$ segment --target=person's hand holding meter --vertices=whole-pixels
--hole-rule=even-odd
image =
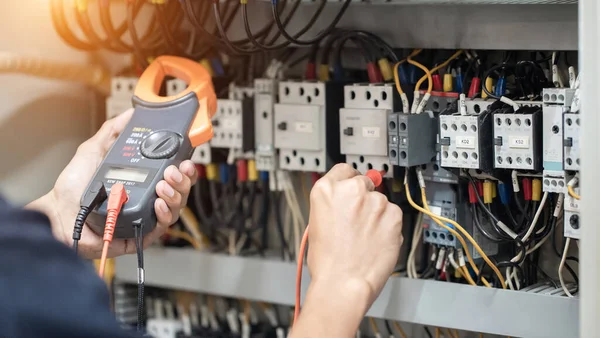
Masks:
[[[80,207],[80,199],[88,183],[105,156],[132,116],[133,110],[129,110],[117,117],[104,123],[101,129],[91,138],[80,145],[74,157],[58,178],[54,187],[48,194],[30,204],[30,208],[42,211],[50,218],[54,236],[59,240],[70,246],[72,242],[73,224]],[[178,219],[180,209],[185,207],[191,187],[197,181],[197,175],[194,164],[190,161],[183,161],[179,167],[171,166],[164,171],[164,180],[158,183],[156,190],[158,198],[155,203],[156,216],[158,221],[155,229],[144,238],[144,244],[148,245],[164,234],[168,227]],[[102,236],[95,233],[85,226],[79,244],[79,252],[86,258],[99,258],[101,253],[103,244]],[[133,240],[122,240],[114,239],[110,247],[109,256],[135,253],[135,246]]]
[[[338,164],[315,184],[310,195],[309,239],[308,266],[311,277],[311,282],[299,320],[294,326],[292,337],[351,337],[357,329],[348,323],[359,323],[389,278],[397,261],[402,240],[402,212],[398,206],[389,202],[384,195],[374,191],[375,186],[371,179],[362,175],[347,164]]]

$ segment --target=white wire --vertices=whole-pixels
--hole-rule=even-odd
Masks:
[[[546,203],[549,193],[545,192],[539,205],[533,220],[527,232],[521,240],[524,244],[533,232],[534,229]],[[518,290],[520,286],[520,282],[516,277],[516,269],[510,268],[510,267],[506,269],[506,282],[509,288],[513,291],[515,286],[512,283],[512,278],[515,278],[515,282]],[[519,261],[521,258],[521,251],[519,254],[511,259],[512,263]],[[528,254],[526,251],[526,255]]]
[[[419,213],[416,220],[415,225],[415,232],[413,233],[413,237],[412,241],[411,248],[407,262],[407,272],[410,278],[418,278],[416,270],[415,254],[419,243],[420,238],[422,234],[423,227],[422,222],[423,218],[423,214]]]
[[[568,297],[573,297],[573,296],[567,288],[564,281],[562,273],[565,263],[570,244],[571,238],[567,238],[565,244],[564,250],[563,253],[559,267],[558,272],[560,283],[563,290]]]

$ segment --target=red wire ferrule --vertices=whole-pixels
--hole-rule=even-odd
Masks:
[[[477,77],[474,77],[472,80],[470,88],[468,93],[468,97],[471,98],[475,97],[480,90],[481,83],[481,79]]]
[[[523,182],[522,186],[523,190],[524,198],[526,201],[531,201],[532,199],[532,183],[530,179],[528,178],[524,178],[522,184]]]
[[[122,207],[128,200],[128,196],[126,192],[123,184],[117,183],[112,186],[111,189],[107,204],[107,215],[104,232],[103,240],[106,242],[111,242],[113,238],[115,228],[118,215],[121,211]]]
[[[306,66],[305,72],[305,76],[306,80],[315,80],[316,78],[316,65],[313,63],[308,63]]]
[[[237,163],[237,178],[239,182],[246,182],[248,179],[248,170],[247,161],[245,160],[238,160]]]
[[[436,91],[441,91],[443,90],[443,86],[441,78],[439,74],[436,74],[432,75],[433,86],[433,90]]]
[[[469,201],[471,204],[475,204],[477,203],[477,199],[475,190],[473,186],[474,185],[469,184],[468,187]]]
[[[369,76],[369,82],[374,83],[378,83],[378,73],[379,71],[374,63],[371,62],[367,64],[368,78]]]
[[[483,196],[484,195],[483,182],[481,181],[477,181],[476,184],[477,185],[477,189],[479,196]]]
[[[195,167],[198,174],[198,178],[201,179],[203,179],[207,177],[206,168],[204,165],[200,164],[196,164]]]

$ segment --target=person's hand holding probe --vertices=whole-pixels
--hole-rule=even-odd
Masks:
[[[397,205],[390,203],[384,195],[374,191],[374,184],[368,177],[361,175],[348,164],[338,164],[315,184],[310,195],[309,239],[308,266],[312,280],[299,318],[292,331],[291,338],[318,337],[349,337],[353,336],[365,314],[381,291],[392,272],[398,258],[402,240],[402,211]]]
[[[38,210],[46,214],[50,219],[54,236],[60,241],[70,246],[72,242],[73,224],[80,207],[80,199],[97,168],[132,116],[133,110],[131,109],[115,118],[105,122],[99,131],[91,138],[79,146],[75,155],[60,175],[54,187],[49,193],[30,204],[28,208]],[[158,183],[156,190],[158,198],[155,203],[155,207],[158,223],[155,229],[143,239],[145,247],[163,235],[167,228],[178,219],[180,209],[185,207],[191,187],[197,181],[197,175],[194,164],[190,161],[183,161],[179,167],[172,166],[165,169],[164,180]],[[84,226],[79,246],[79,253],[88,259],[99,258],[102,250],[103,243],[102,236],[96,234],[88,228]],[[114,239],[109,250],[110,257],[126,254],[136,253],[134,240],[122,240]]]

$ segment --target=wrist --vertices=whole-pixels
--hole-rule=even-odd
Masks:
[[[306,336],[307,330],[311,333],[307,336],[347,337],[353,336],[373,301],[373,294],[372,289],[366,281],[359,279],[342,279],[338,278],[326,279],[314,279],[309,287],[301,313],[299,325],[294,329],[298,329],[299,336]]]
[[[53,189],[51,191],[39,198],[26,205],[24,208],[27,210],[37,211],[47,216],[50,222],[51,229],[53,234],[56,239],[62,242],[67,243],[64,233],[63,234],[59,216],[56,211],[57,204],[56,200],[54,196]]]

